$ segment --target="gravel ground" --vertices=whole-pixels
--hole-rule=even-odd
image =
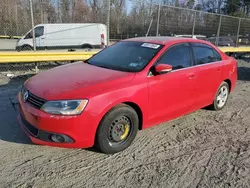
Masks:
[[[16,94],[24,80],[19,78],[10,80],[0,73],[0,102],[0,149],[1,153],[0,164],[0,187],[105,187],[159,187],[166,188],[178,187],[182,188],[189,187],[199,188],[215,187],[228,187],[239,188],[250,187],[250,131],[249,127],[250,119],[250,63],[240,60],[239,65],[239,78],[236,89],[232,94],[226,108],[219,112],[200,110],[194,113],[140,132],[131,147],[120,153],[113,155],[107,155],[99,153],[93,149],[66,149],[33,145],[17,124],[16,119]]]

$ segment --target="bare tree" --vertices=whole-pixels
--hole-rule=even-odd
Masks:
[[[70,21],[70,8],[71,0],[61,0],[60,10],[62,17],[62,22],[65,23],[69,23]]]
[[[86,2],[82,0],[75,0],[74,6],[72,6],[72,13],[73,11],[72,18],[72,22],[81,23],[87,22],[91,21],[90,17],[89,13],[90,15],[89,7],[88,7]]]
[[[121,22],[123,17],[127,15],[124,14],[125,2],[125,0],[112,0],[111,5],[112,3],[115,12],[116,28],[117,34],[121,34]]]
[[[202,3],[205,9],[206,10],[210,12],[219,13],[219,14],[222,13],[223,5],[223,3],[226,1],[222,0],[207,0],[209,1],[202,0]]]
[[[102,4],[103,4],[101,0],[90,0],[88,1],[91,9],[92,14],[92,18],[93,22],[97,22],[99,20],[99,16],[101,11]]]

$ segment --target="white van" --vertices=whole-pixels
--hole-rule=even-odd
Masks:
[[[97,23],[87,23],[81,24],[81,23],[77,24],[41,24],[35,26],[36,46],[37,49],[73,49],[80,48],[84,49],[103,48],[107,46],[107,29],[106,25]],[[26,50],[33,50],[33,39],[32,30],[31,30],[17,41],[16,48],[17,51]]]

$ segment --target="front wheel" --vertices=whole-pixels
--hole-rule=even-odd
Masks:
[[[224,82],[220,85],[220,86],[216,94],[213,104],[211,106],[212,109],[218,111],[218,110],[222,110],[225,106],[228,100],[229,94],[229,87],[228,83]]]
[[[124,150],[131,145],[131,144],[135,138],[138,130],[139,125],[139,121],[138,116],[135,110],[131,107],[127,105],[123,104],[117,106],[112,109],[105,115],[98,128],[96,138],[96,146],[104,153],[110,154],[119,152]]]
[[[34,49],[30,46],[23,46],[22,49],[22,51],[32,51]]]

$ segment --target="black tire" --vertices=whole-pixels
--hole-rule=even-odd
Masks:
[[[30,46],[23,46],[22,49],[22,51],[32,51],[34,49]]]
[[[104,117],[99,125],[96,136],[96,140],[95,143],[97,148],[102,152],[107,154],[111,154],[119,152],[124,150],[129,147],[135,138],[137,134],[139,126],[139,119],[137,114],[135,110],[131,107],[125,104],[121,104],[111,109]],[[120,128],[118,131],[122,132],[120,129],[124,129],[122,134],[124,135],[119,136],[118,137],[116,133],[113,132],[117,132],[117,126],[123,126],[123,128]],[[125,138],[119,141],[113,139],[116,138],[121,138],[125,135]],[[129,130],[126,134],[125,133],[127,129],[128,125],[129,126]],[[126,127],[125,129],[124,127],[125,125]]]
[[[90,50],[94,49],[92,45],[88,44],[84,44],[83,46],[82,44],[82,49],[86,50],[87,51],[92,51]]]
[[[226,105],[228,100],[229,94],[230,93],[229,86],[227,82],[222,82],[222,83],[218,89],[214,99],[213,103],[210,107],[210,109],[217,111],[222,110]],[[225,101],[223,105],[222,106],[218,104],[218,96],[222,93],[220,93],[222,88],[226,88],[227,92],[227,96],[225,100],[223,101]]]

